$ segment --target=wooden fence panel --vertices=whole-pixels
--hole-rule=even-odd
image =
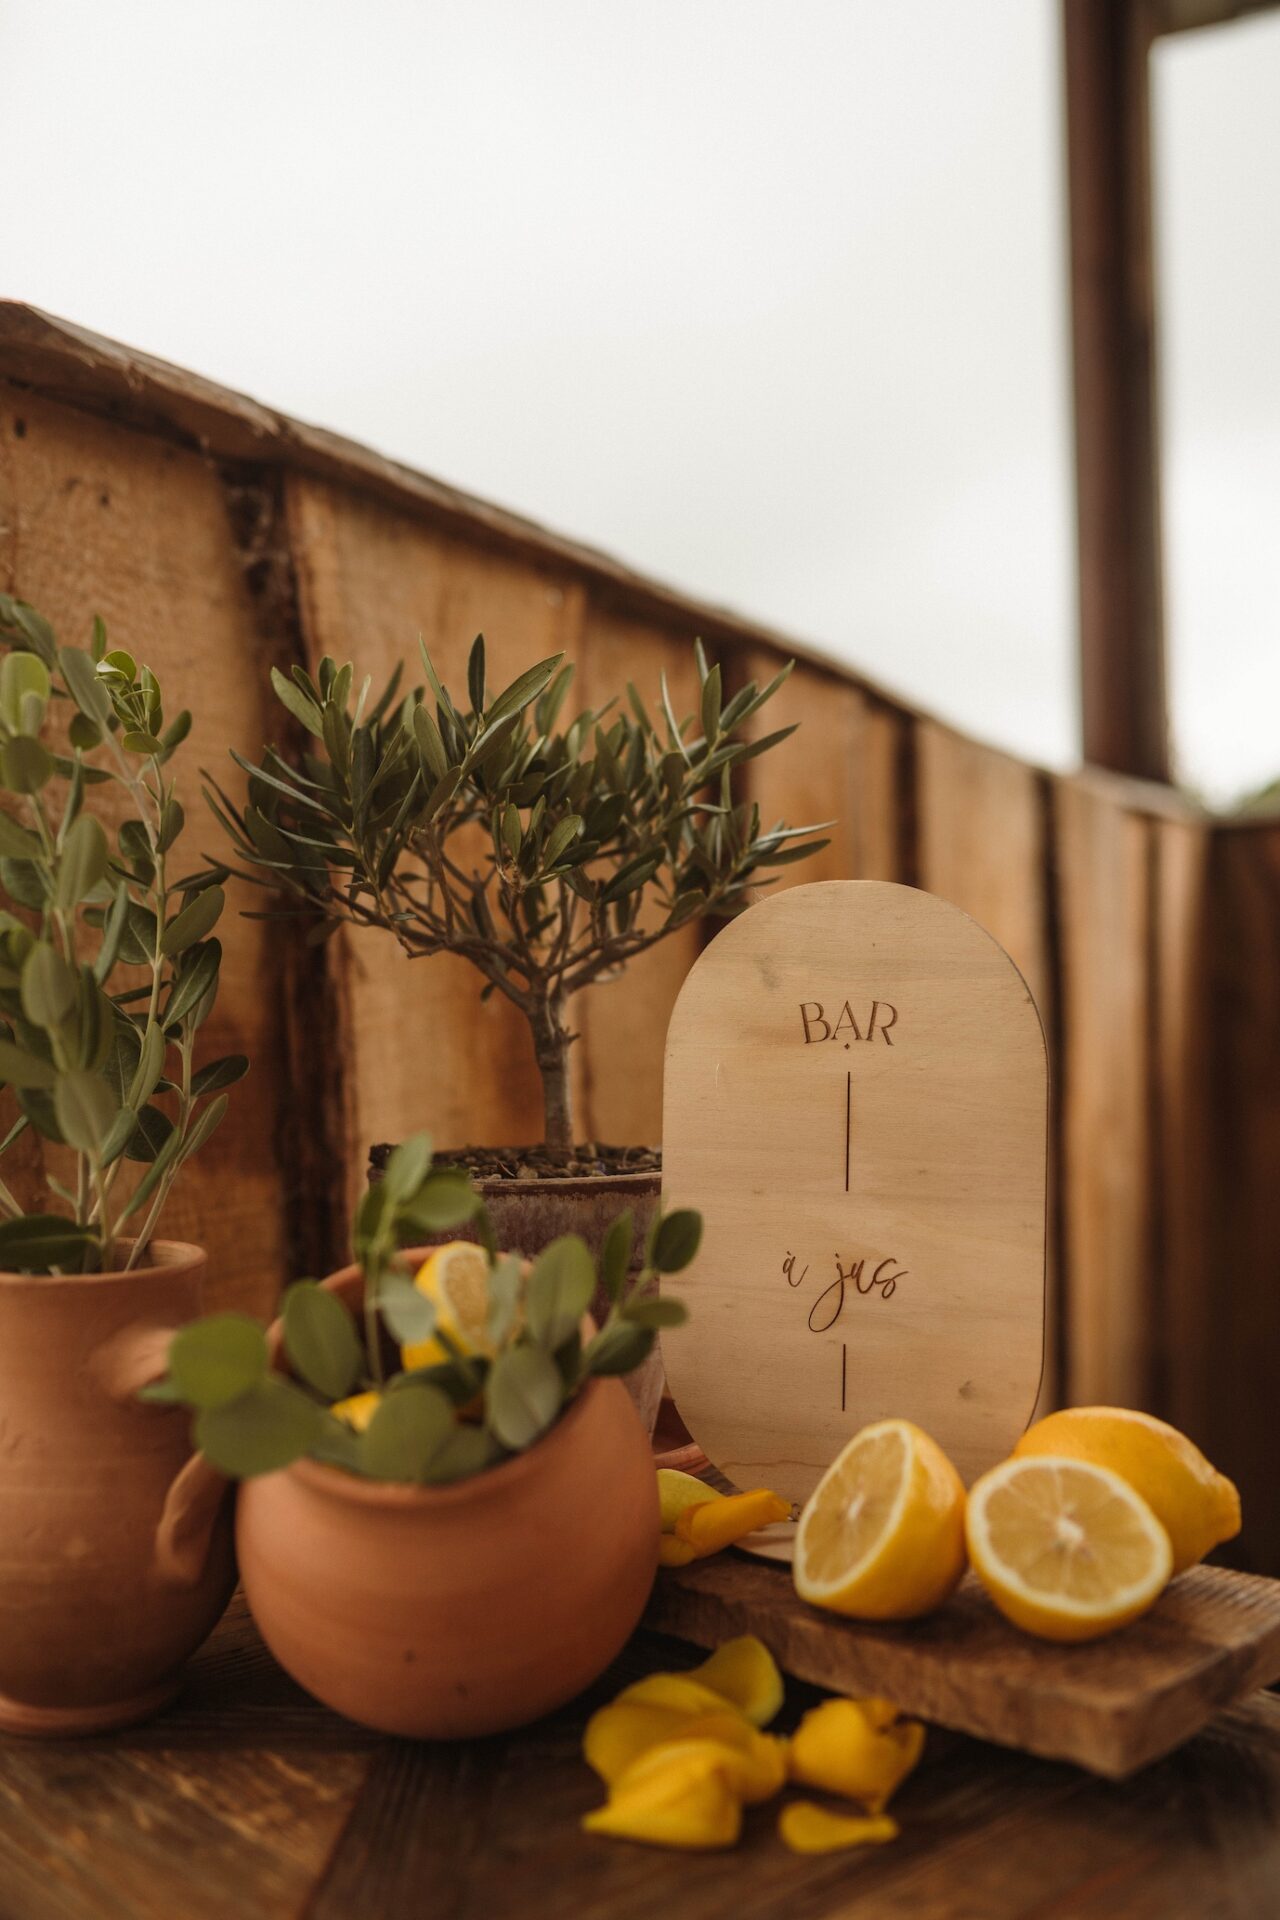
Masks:
[[[1022,762],[968,739],[935,722],[921,721],[916,730],[916,806],[918,883],[963,909],[1000,942],[1021,971],[1040,1014],[1048,1051],[1054,1030],[1055,979],[1049,920],[1046,777]],[[1055,1229],[1057,1213],[1057,1140],[1051,1131],[1047,1207],[1045,1345],[1038,1416],[1060,1402],[1062,1384],[1060,1261]],[[1056,1118],[1057,1061],[1050,1057],[1051,1119]]]
[[[1274,1575],[1280,1572],[1280,1499],[1276,1487],[1276,1371],[1280,1337],[1280,977],[1280,824],[1243,823],[1213,833],[1206,893],[1207,991],[1199,1012],[1210,1054],[1211,1117],[1200,1167],[1210,1213],[1204,1260],[1199,1272],[1200,1318],[1206,1324],[1204,1442],[1211,1458],[1241,1486],[1244,1534],[1227,1552],[1234,1563]]]
[[[5,388],[0,423],[0,523],[6,530],[0,556],[4,586],[41,609],[65,638],[84,638],[94,612],[102,614],[112,638],[156,669],[171,713],[190,705],[194,732],[174,767],[189,824],[182,846],[183,863],[198,867],[201,851],[221,852],[221,835],[200,798],[200,765],[224,766],[228,745],[254,751],[263,733],[262,683],[254,653],[255,619],[217,477],[209,464],[186,450],[25,393]],[[202,1242],[210,1254],[210,1298],[264,1314],[272,1305],[284,1270],[284,1175],[280,1160],[281,1019],[280,976],[269,932],[235,910],[257,903],[234,883],[219,933],[225,952],[220,998],[200,1041],[202,1058],[243,1050],[254,1064],[250,1078],[232,1091],[228,1119],[178,1180],[161,1230]],[[115,789],[104,789],[103,811],[116,804]]]
[[[580,1035],[573,1051],[575,1093],[585,1137],[612,1144],[657,1144],[661,1140],[662,1070],[667,1023],[682,981],[701,947],[704,930],[692,925],[675,932],[635,960],[621,978],[586,988],[571,1005],[571,1023]],[[610,595],[601,600],[588,598],[574,691],[578,705],[598,708],[616,696],[624,700],[629,680],[655,716],[659,715],[660,679],[665,672],[677,720],[698,712],[699,685],[692,647],[697,628],[660,625],[618,609]]]
[[[363,495],[299,475],[288,481],[289,524],[306,653],[313,667],[324,654],[352,659],[380,685],[403,660],[408,686],[422,682],[417,636],[422,634],[445,683],[464,690],[467,656],[476,632],[485,631],[491,684],[504,683],[540,657],[576,648],[581,592],[558,574],[442,534]],[[409,960],[389,933],[344,928],[331,947],[347,1012],[339,1047],[349,1090],[346,1151],[349,1202],[362,1190],[369,1145],[425,1127],[441,1146],[513,1144],[542,1138],[541,1097],[528,1029],[518,1011],[496,994],[480,1008],[481,978],[467,962],[447,955]]]
[[[1150,1331],[1153,1309],[1151,1201],[1152,1171],[1149,1053],[1150,968],[1149,823],[1088,783],[1062,780],[1055,787],[1063,1005],[1061,1194],[1067,1286],[1065,1391],[1068,1402],[1147,1406],[1151,1400]]]
[[[785,818],[793,826],[831,820],[828,847],[810,859],[778,871],[777,887],[835,878],[905,879],[900,774],[909,720],[872,699],[847,677],[801,662],[754,723],[758,736],[795,724],[798,732],[744,769],[744,790],[759,803],[765,827]],[[732,684],[767,684],[787,658],[774,647],[742,648],[736,659]]]
[[[1152,1256],[1154,1313],[1150,1330],[1155,1398],[1153,1410],[1207,1445],[1213,1395],[1211,1364],[1216,1289],[1206,1283],[1214,1265],[1208,1173],[1214,1118],[1211,1077],[1212,1025],[1209,1010],[1207,891],[1210,875],[1211,832],[1203,822],[1154,819],[1151,826],[1154,865],[1153,984],[1153,1144],[1158,1156]]]

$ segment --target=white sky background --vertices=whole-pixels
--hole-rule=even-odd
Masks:
[[[470,0],[466,7],[423,0],[219,0],[0,0],[1,290],[238,387],[615,552],[633,565],[818,644],[944,717],[1027,756],[1064,764],[1076,758],[1073,557],[1057,0]],[[1280,19],[1213,36],[1253,50],[1202,68],[1161,55],[1161,136],[1183,144],[1212,90],[1214,193],[1198,188],[1191,155],[1170,170],[1178,236],[1161,254],[1177,306],[1167,439],[1176,728],[1185,773],[1224,796],[1280,771],[1274,554],[1280,409],[1275,257],[1258,311],[1240,321],[1241,246],[1273,246]],[[1230,379],[1211,350],[1225,302],[1233,318]],[[1245,190],[1226,246],[1215,192]],[[1211,303],[1198,249],[1215,244]]]

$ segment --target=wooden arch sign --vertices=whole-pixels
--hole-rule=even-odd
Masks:
[[[845,1440],[869,1420],[896,1415],[913,1419],[944,1447],[967,1482],[1006,1454],[1033,1414],[1043,1361],[1048,1081],[1044,1031],[1027,985],[1003,949],[974,920],[941,899],[908,887],[869,880],[806,884],[770,897],[728,924],[694,965],[679,995],[668,1030],[664,1090],[664,1189],[668,1205],[697,1205],[705,1219],[703,1250],[679,1286],[691,1319],[662,1338],[668,1379],[680,1415],[714,1464],[739,1486],[765,1485],[803,1501]]]

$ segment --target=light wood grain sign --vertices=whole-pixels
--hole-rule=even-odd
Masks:
[[[664,1092],[664,1191],[667,1204],[700,1207],[706,1224],[700,1257],[679,1282],[691,1320],[663,1341],[669,1385],[682,1418],[715,1465],[740,1486],[767,1484],[794,1500],[803,1500],[845,1440],[869,1420],[895,1415],[913,1419],[943,1445],[967,1481],[1007,1454],[1037,1401],[1044,1333],[1047,1064],[1042,1025],[1026,983],[1002,948],[966,914],[930,894],[883,881],[836,881],[787,889],[730,922],[693,966],[668,1027]]]

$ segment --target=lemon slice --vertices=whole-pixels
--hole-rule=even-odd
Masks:
[[[1114,1470],[1144,1498],[1170,1536],[1175,1574],[1200,1560],[1210,1549],[1240,1533],[1241,1507],[1238,1491],[1181,1431],[1143,1412],[1112,1407],[1082,1407],[1055,1412],[1036,1423],[1017,1441],[1014,1457],[1050,1455],[1088,1461]]]
[[[491,1352],[487,1332],[489,1262],[483,1248],[471,1242],[453,1241],[434,1250],[415,1277],[415,1284],[437,1308],[437,1324],[465,1354]],[[406,1369],[436,1365],[450,1358],[447,1349],[437,1337],[404,1346],[401,1355]]]
[[[836,1612],[865,1619],[913,1618],[937,1607],[955,1587],[964,1572],[964,1487],[952,1464],[931,1438],[907,1420],[890,1419],[865,1427],[849,1441],[818,1484],[802,1512],[796,1535],[792,1575],[801,1598]]]
[[[1068,1642],[1095,1638],[1129,1623],[1151,1607],[1171,1576],[1173,1559],[1169,1536],[1145,1500],[1118,1473],[1097,1465],[1060,1456],[1009,1459],[983,1476],[970,1491],[966,1521],[969,1554],[976,1573],[998,1608],[1016,1625],[1043,1638]]]

